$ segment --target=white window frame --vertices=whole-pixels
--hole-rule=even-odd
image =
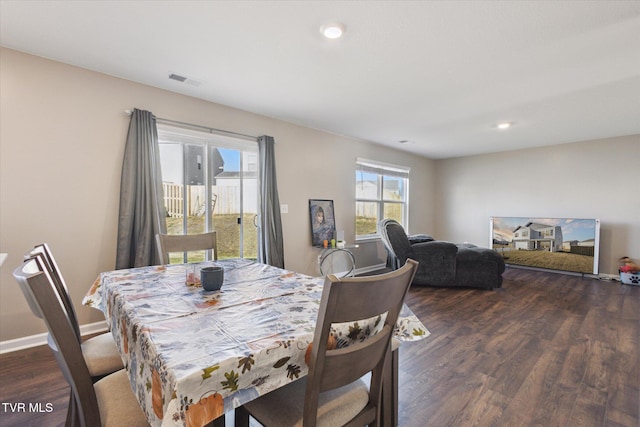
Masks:
[[[356,181],[355,186],[358,182],[357,174],[361,171],[378,174],[377,185],[377,196],[375,199],[358,197],[355,198],[355,203],[362,202],[377,203],[378,222],[384,219],[384,203],[397,203],[403,205],[402,212],[401,225],[408,231],[409,192],[410,180],[410,168],[406,166],[397,165],[368,159],[356,158],[356,169],[355,173]],[[398,178],[404,179],[404,199],[401,201],[390,200],[384,199],[383,188],[383,176]],[[356,241],[362,241],[380,238],[379,230],[376,227],[376,232],[372,234],[360,235],[356,234]]]

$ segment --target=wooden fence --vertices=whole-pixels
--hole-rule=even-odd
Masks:
[[[593,257],[595,252],[594,247],[595,246],[581,246],[573,245],[569,247],[572,254],[584,255]]]
[[[212,186],[212,205],[214,214],[239,214],[240,210],[240,195],[237,187],[229,186]],[[176,184],[164,182],[163,184],[164,200],[167,216],[174,217],[184,217],[184,206],[183,201],[185,196],[184,186],[180,184]],[[186,205],[187,211],[187,216],[200,216],[205,214],[206,202],[205,186],[201,185],[186,186],[186,193],[187,201]],[[247,208],[255,208],[255,203],[248,207],[245,202],[244,210],[248,212]]]

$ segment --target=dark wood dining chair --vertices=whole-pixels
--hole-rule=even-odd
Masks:
[[[418,263],[408,258],[405,265],[396,271],[379,275],[353,278],[340,278],[330,275],[325,280],[309,363],[309,373],[306,377],[264,395],[236,409],[236,427],[248,427],[250,415],[264,426],[271,427],[296,426],[311,427],[362,426],[366,425],[377,426],[381,424],[383,378],[391,357],[391,340],[393,331],[407,292],[417,269]],[[363,341],[342,348],[328,349],[328,342],[332,324],[360,321],[378,317],[385,318],[379,332]],[[370,372],[370,380],[368,386],[362,377]],[[388,406],[383,411],[391,411]]]
[[[75,404],[75,411],[67,413],[66,427],[126,426],[135,427],[148,425],[146,418],[131,388],[128,375],[124,369],[106,376],[94,384],[90,374],[76,333],[53,280],[42,261],[41,256],[28,259],[14,270],[13,274],[35,315],[43,319],[49,332],[48,343],[64,376],[71,388],[71,394]]]
[[[68,291],[66,282],[48,244],[44,243],[36,246],[25,255],[25,259],[32,257],[40,257],[40,265],[47,270],[55,286],[55,289],[67,313],[77,338],[81,345],[82,351],[91,376],[95,382],[104,376],[124,368],[122,359],[112,335],[110,332],[103,333],[85,340],[82,337],[75,309]]]
[[[170,260],[169,253],[198,251],[205,250],[213,250],[212,260],[218,260],[217,239],[217,232],[207,232],[207,233],[183,235],[156,234],[156,241],[158,253],[163,265],[169,264]]]

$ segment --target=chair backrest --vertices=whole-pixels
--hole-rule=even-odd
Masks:
[[[383,243],[386,248],[393,257],[397,258],[400,263],[403,263],[411,255],[411,245],[408,237],[403,227],[396,221],[392,219],[383,219],[379,225],[379,231],[381,235]]]
[[[82,350],[63,303],[57,291],[55,283],[46,268],[42,265],[40,257],[28,258],[21,266],[15,269],[13,274],[30,304],[34,303],[46,324],[49,333],[48,342],[63,373],[70,385],[74,396],[81,426],[97,426],[101,425],[98,405],[92,380],[83,355]]]
[[[409,259],[403,267],[395,271],[379,275],[350,278],[338,278],[333,275],[328,276],[325,280],[311,352],[305,398],[304,419],[303,425],[315,425],[317,414],[319,394],[324,391],[334,389],[351,383],[371,371],[371,380],[369,392],[369,403],[353,420],[359,425],[369,424],[379,418],[382,381],[385,359],[391,357],[390,340],[407,292],[417,269],[418,263]],[[327,346],[332,324],[360,321],[383,316],[384,320],[378,333],[362,341],[342,348],[328,349]]]
[[[42,266],[46,268],[54,283],[65,308],[67,312],[73,327],[79,340],[81,340],[81,333],[74,306],[70,297],[66,283],[50,248],[47,243],[43,243],[36,246],[24,256],[24,260],[36,256],[40,257]]]
[[[156,234],[156,240],[159,256],[163,264],[170,264],[169,253],[205,250],[213,250],[213,260],[218,260],[217,241],[216,232],[206,232],[208,233],[185,235],[178,235]]]
[[[41,310],[30,289],[26,281],[22,280],[17,280],[21,290],[33,314],[37,317],[43,319],[44,315]],[[21,275],[35,274],[45,270],[45,268],[42,264],[43,262],[41,258],[35,257],[32,262],[26,263],[26,260],[30,260],[30,257],[25,259],[25,263],[20,267],[21,271]]]

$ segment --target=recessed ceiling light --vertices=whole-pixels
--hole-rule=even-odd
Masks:
[[[497,128],[502,130],[510,128],[512,125],[512,123],[508,122],[502,122],[504,123],[499,123],[497,126]]]
[[[320,27],[320,31],[323,36],[329,39],[337,39],[341,37],[345,33],[346,29],[344,25],[340,23],[333,23],[329,24],[326,24]]]

